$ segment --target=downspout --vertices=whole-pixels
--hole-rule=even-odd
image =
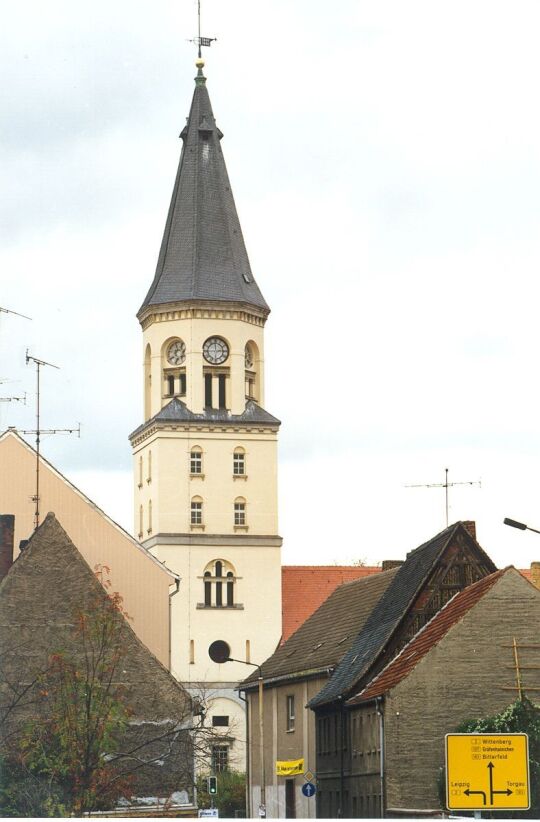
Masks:
[[[171,604],[172,597],[176,595],[179,591],[180,581],[180,577],[176,577],[175,581],[176,589],[171,593],[169,593],[169,623],[168,662],[168,666],[169,672],[171,672],[172,664],[172,602]]]
[[[385,764],[384,757],[385,753],[384,746],[384,721],[382,707],[382,697],[376,697],[376,712],[379,718],[379,733],[380,755],[380,814],[381,818],[385,818],[384,799],[384,794]]]
[[[250,753],[249,732],[249,702],[245,691],[239,690],[239,697],[245,704],[246,741],[246,817],[251,819],[251,806],[250,783],[250,758],[249,751]]]
[[[340,723],[341,727],[340,742],[340,806],[338,810],[338,816],[343,818],[345,814],[344,809],[344,748],[345,739],[344,734],[344,707],[343,698],[340,696]]]

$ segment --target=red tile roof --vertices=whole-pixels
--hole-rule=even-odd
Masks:
[[[348,701],[346,705],[353,705],[382,695],[393,688],[411,672],[425,655],[443,638],[453,625],[457,623],[495,584],[509,569],[514,570],[511,566],[494,573],[469,586],[450,600],[424,628],[420,630],[399,655],[392,660],[383,671],[370,682],[365,689]]]
[[[380,572],[382,567],[374,566],[282,566],[282,643],[286,641],[319,607],[337,587],[343,583]]]

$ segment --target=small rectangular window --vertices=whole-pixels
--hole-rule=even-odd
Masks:
[[[237,476],[244,475],[245,473],[245,454],[241,452],[233,454],[233,474]]]
[[[212,374],[205,374],[204,377],[205,399],[205,408],[212,408]]]
[[[195,662],[194,640],[190,640],[189,649],[189,660],[190,664],[194,664]]]
[[[169,375],[167,378],[168,388],[168,393],[170,396],[174,395],[175,391],[175,380],[173,375]]]
[[[212,727],[229,727],[229,716],[225,715],[214,715],[212,718]]]
[[[226,377],[223,373],[218,376],[218,383],[219,405],[219,409],[226,409]]]
[[[295,695],[288,695],[286,699],[287,713],[287,724],[286,722],[287,731],[294,731],[295,727]]]
[[[192,451],[190,455],[190,474],[202,474],[202,452],[198,451]]]
[[[191,525],[198,525],[202,524],[202,502],[191,502]]]
[[[186,378],[186,374],[182,372],[179,376],[179,394],[183,397],[186,393],[186,387],[187,383]]]
[[[245,507],[245,503],[234,503],[234,526],[244,526],[246,523]]]

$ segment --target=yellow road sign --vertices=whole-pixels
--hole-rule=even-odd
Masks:
[[[522,810],[530,808],[528,741],[528,734],[447,734],[446,739],[446,784],[447,806],[449,810]]]

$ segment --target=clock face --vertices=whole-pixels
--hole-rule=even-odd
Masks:
[[[245,368],[249,369],[253,368],[254,360],[252,351],[249,345],[245,345]]]
[[[176,340],[169,345],[167,352],[167,360],[170,364],[175,365],[181,365],[185,360],[185,356],[186,348],[185,343],[181,340]]]
[[[229,355],[229,349],[227,343],[222,339],[218,337],[211,337],[204,342],[203,349],[203,354],[206,361],[212,364],[219,365],[226,361]]]

